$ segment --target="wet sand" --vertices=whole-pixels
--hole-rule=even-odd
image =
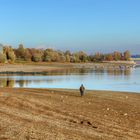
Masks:
[[[128,93],[121,92],[97,91],[86,91],[86,94],[82,97],[79,96],[79,90],[51,89],[27,89],[5,88],[0,88],[0,140],[33,140],[31,139],[40,140],[114,140],[140,140],[140,94]]]

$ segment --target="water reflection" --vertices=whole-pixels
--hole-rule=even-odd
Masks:
[[[0,87],[14,87],[15,83],[15,80],[13,79],[6,78],[4,79],[0,79]]]
[[[49,85],[54,84],[54,88],[55,87],[55,83],[57,88],[59,84],[58,83],[72,82],[79,81],[79,85],[82,81],[86,81],[87,83],[95,80],[101,80],[110,79],[110,75],[112,80],[113,79],[112,76],[116,78],[114,79],[120,79],[120,76],[125,76],[127,79],[128,80],[130,75],[131,75],[132,70],[131,69],[121,70],[115,69],[117,70],[109,69],[105,70],[101,69],[88,69],[83,68],[79,69],[71,69],[52,71],[48,72],[48,74],[44,76],[40,75],[19,75],[0,75],[0,87],[11,87],[9,88],[16,87],[21,87],[19,88],[26,87],[37,87],[35,88],[44,87],[49,87]],[[69,85],[72,87],[73,87],[73,85]],[[66,86],[62,87],[65,88],[65,87]]]
[[[121,70],[114,70],[110,69],[108,70],[107,71],[108,75],[119,75],[117,76],[121,75],[124,76],[122,75],[129,76],[131,73],[131,69]]]
[[[107,70],[101,69],[90,69],[83,68],[79,69],[72,69],[60,70],[47,72],[49,73],[46,75],[69,75],[76,74],[80,75],[78,74],[82,75],[83,73],[83,75],[89,73],[96,73],[94,74],[107,73],[109,75],[127,75],[127,76],[131,74],[132,69],[123,69],[125,70],[121,69],[123,70],[117,69],[105,69]]]

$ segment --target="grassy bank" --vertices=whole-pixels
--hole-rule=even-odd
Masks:
[[[95,139],[96,140],[110,140],[114,139],[118,140],[125,139],[136,140],[140,139],[140,95],[132,93],[101,91],[86,91],[86,95],[80,98],[78,90],[52,89],[21,89],[1,88],[0,91],[0,139],[15,140],[25,139],[26,140],[32,139],[49,140],[56,140],[71,139],[84,140],[86,139],[91,140]]]

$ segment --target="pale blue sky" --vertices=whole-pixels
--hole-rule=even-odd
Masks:
[[[106,52],[110,51],[117,50],[123,51],[127,49],[135,53],[139,52],[140,44],[140,0],[0,0],[0,43],[6,44],[10,44],[15,47],[20,43],[24,43],[25,46],[30,47],[43,47],[45,46],[63,50],[63,49],[78,50],[84,50],[88,52],[92,52],[99,51]]]

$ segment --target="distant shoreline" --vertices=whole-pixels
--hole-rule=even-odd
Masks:
[[[118,70],[120,69],[120,65],[123,69],[128,69],[136,65],[134,61],[113,61],[109,62],[105,61],[101,63],[41,63],[43,62],[37,63],[28,63],[20,64],[22,63],[8,64],[1,64],[0,67],[0,74],[34,74],[41,74],[45,75],[49,73],[47,72],[54,71],[68,69],[74,68],[73,69],[83,68],[98,69],[113,69]]]

